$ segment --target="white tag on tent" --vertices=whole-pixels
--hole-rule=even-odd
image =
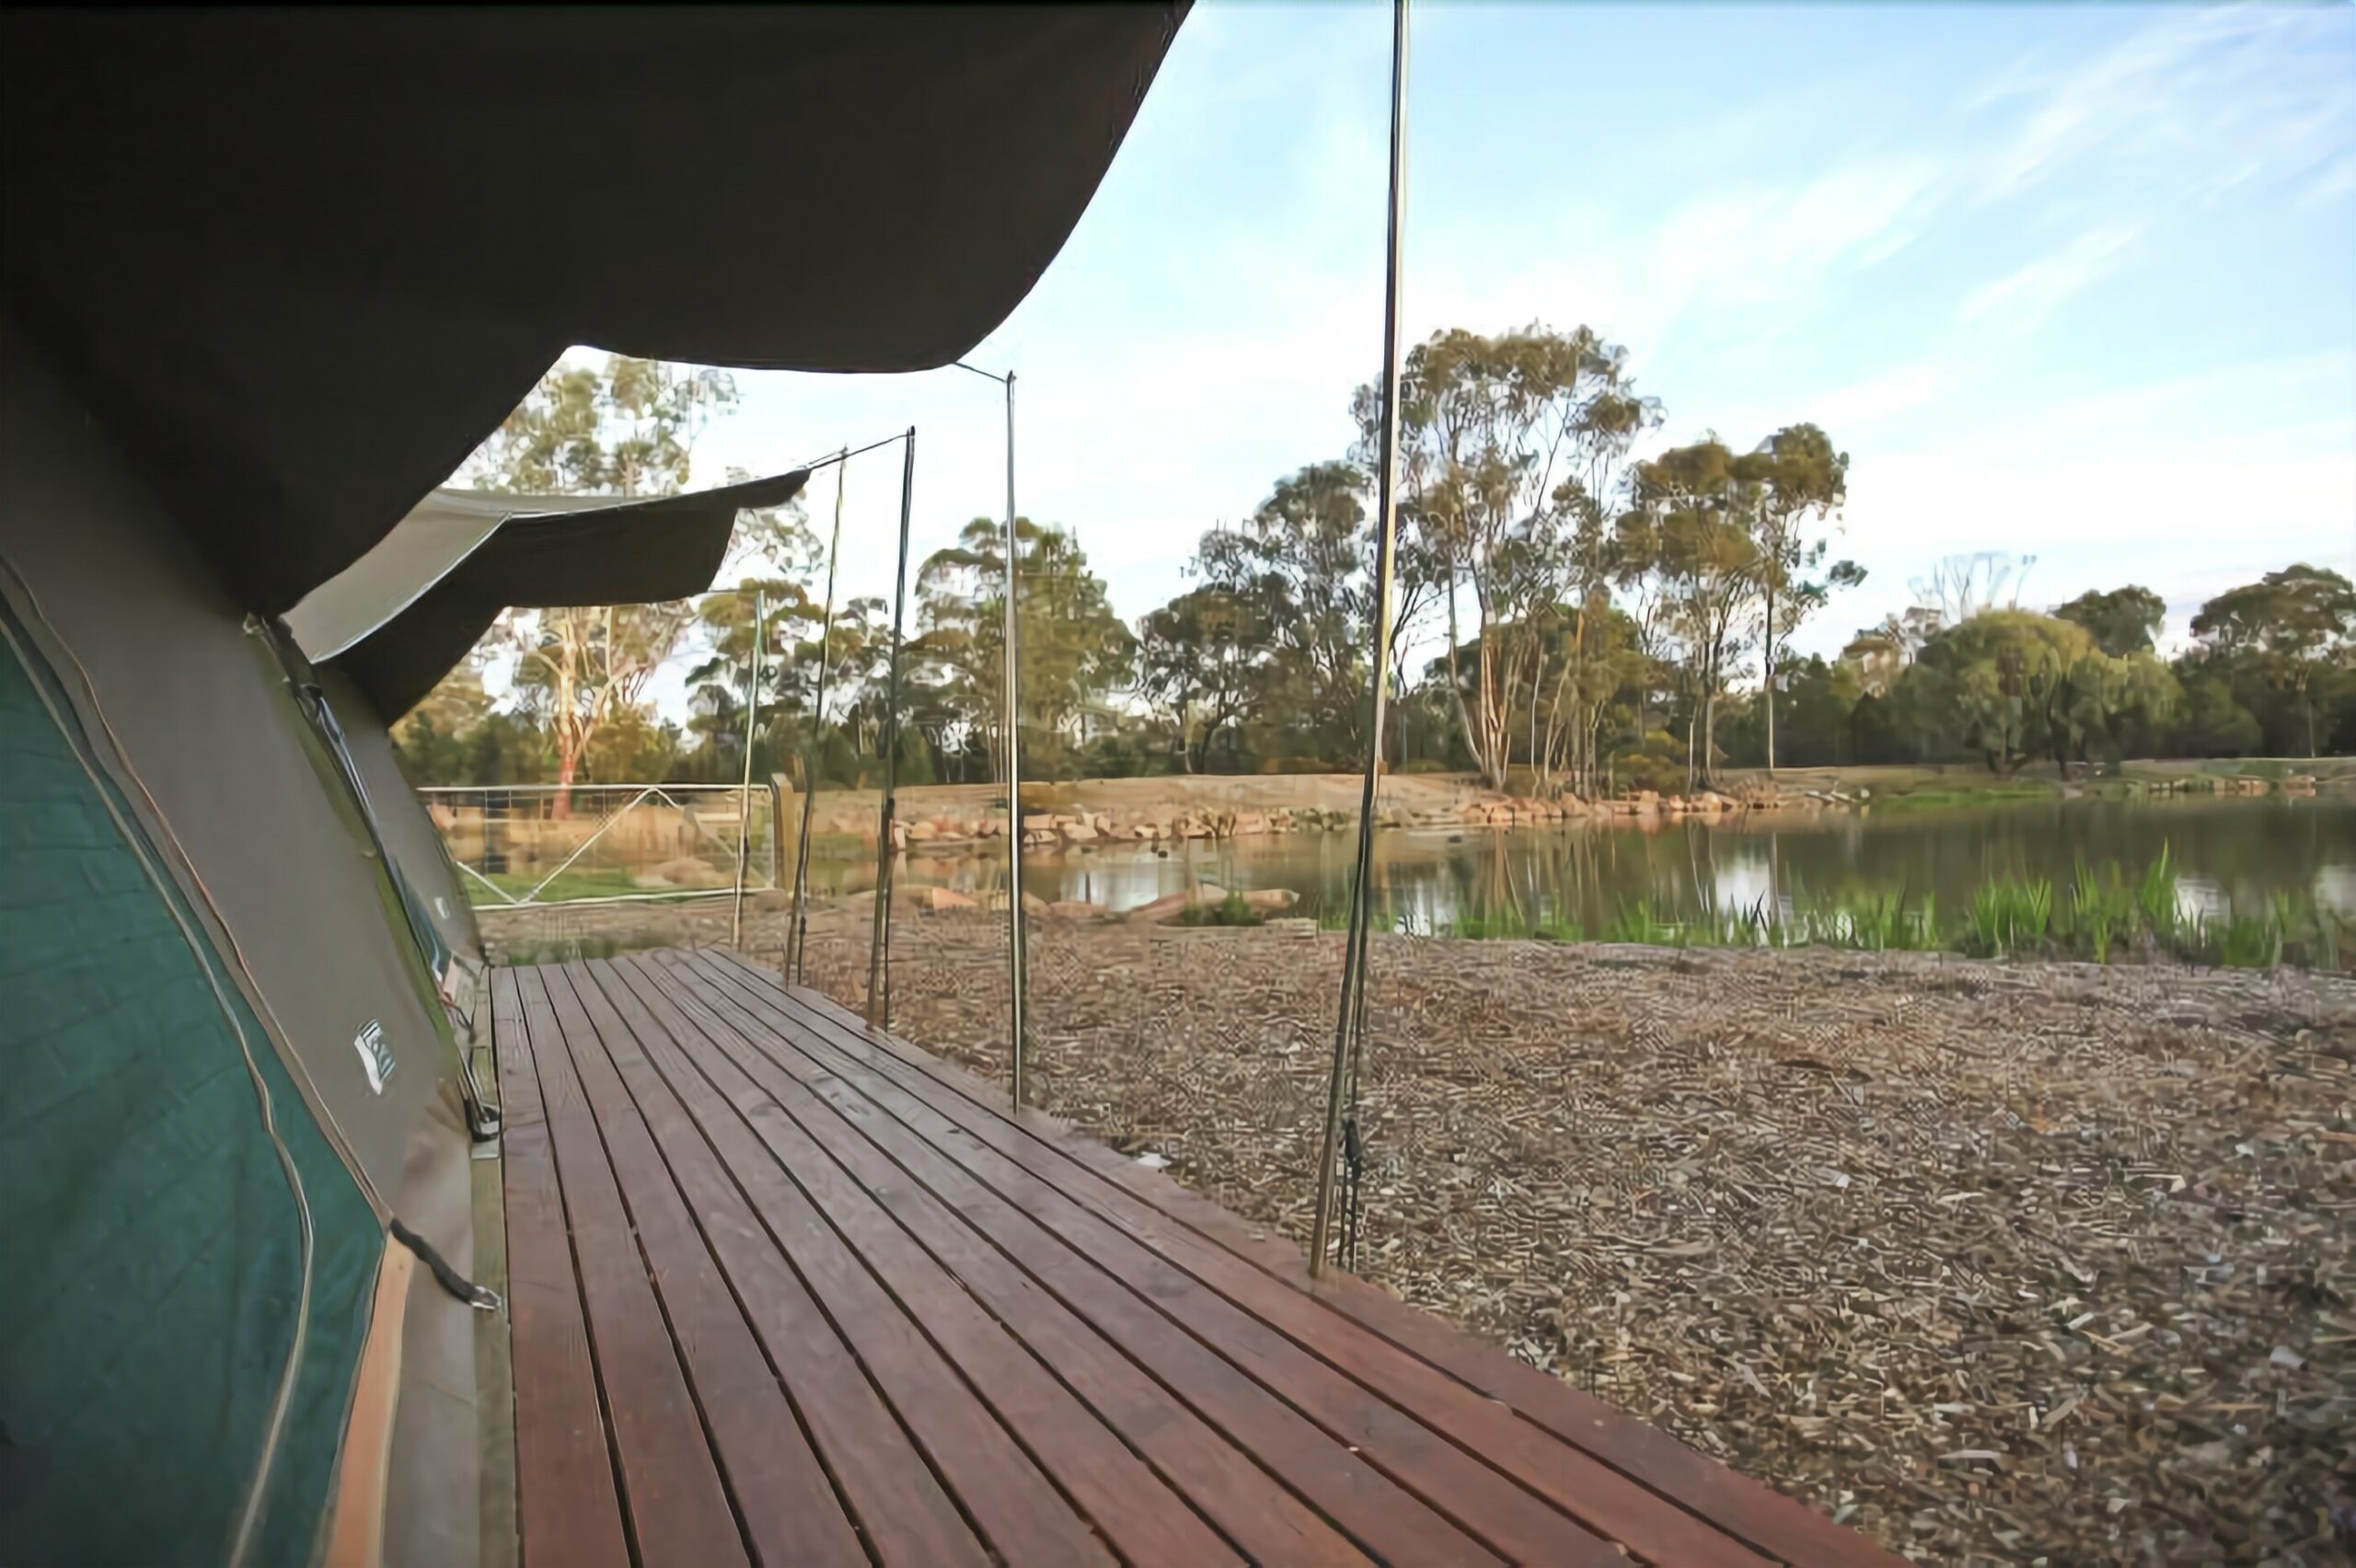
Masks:
[[[387,1081],[393,1074],[396,1064],[380,1022],[371,1019],[354,1038],[354,1046],[361,1057],[371,1090],[381,1095]]]

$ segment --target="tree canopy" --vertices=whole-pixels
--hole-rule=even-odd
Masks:
[[[2045,611],[2020,603],[2030,564],[1992,550],[1945,558],[1911,582],[1915,603],[1854,632],[1836,657],[1796,657],[1793,640],[1864,576],[1835,551],[1853,459],[1821,425],[1794,420],[1744,446],[1713,433],[1654,447],[1665,409],[1633,383],[1626,351],[1592,329],[1528,326],[1492,335],[1451,329],[1414,347],[1403,364],[1392,703],[1380,748],[1391,767],[1470,769],[1491,782],[1589,790],[1694,786],[1721,767],[1972,758],[2003,772],[2038,759],[2072,767],[2135,752],[2286,755],[2356,746],[2356,591],[2339,572],[2298,563],[2210,598],[2189,617],[2190,643],[2162,658],[2168,605],[2143,585],[2089,590]],[[1351,449],[1291,468],[1242,518],[1203,529],[1177,594],[1126,625],[1071,526],[1021,518],[1016,525],[1023,744],[1030,775],[1357,767],[1366,752],[1374,630],[1376,393],[1356,389]],[[825,783],[873,781],[892,640],[888,604],[861,597],[836,605],[818,711],[825,554],[795,506],[743,519],[719,591],[690,603],[514,615],[398,730],[410,768],[423,780],[734,778],[744,767],[745,697],[758,662],[756,770],[811,766]],[[686,482],[697,434],[736,399],[727,376],[616,358],[555,370],[473,459],[468,477],[491,488],[652,495]],[[1004,526],[978,517],[917,569],[903,677],[902,778],[983,778],[1003,769]],[[657,711],[654,672],[683,667],[686,711]],[[757,588],[769,611],[756,648],[750,594]],[[494,701],[482,676],[495,664],[509,677]]]

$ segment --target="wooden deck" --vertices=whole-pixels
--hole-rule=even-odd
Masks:
[[[1309,1286],[1298,1251],[1033,1112],[1010,1119],[1002,1093],[733,957],[707,951],[499,972],[492,995],[502,1088],[521,1539],[524,1568],[863,1562],[902,1563],[1540,1562],[1735,1565],[1893,1562],[1858,1537],[1552,1378],[1344,1276]]]

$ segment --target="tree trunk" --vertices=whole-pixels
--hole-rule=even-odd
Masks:
[[[1774,590],[1771,574],[1765,588],[1765,619],[1763,649],[1763,685],[1762,693],[1765,708],[1765,760],[1767,776],[1772,781],[1776,767],[1775,727]]]
[[[1702,744],[1700,762],[1700,778],[1706,785],[1712,782],[1714,775],[1715,699],[1715,681],[1703,698]]]
[[[1459,614],[1457,605],[1455,567],[1451,560],[1449,571],[1447,588],[1448,610],[1448,685],[1462,733],[1476,767],[1485,772],[1481,745],[1462,693]]]
[[[579,756],[579,742],[566,730],[560,730],[555,738],[559,748],[558,790],[551,812],[557,819],[569,819],[571,815],[571,790],[575,780]]]
[[[1392,675],[1391,701],[1387,706],[1396,710],[1394,732],[1397,737],[1397,767],[1403,772],[1408,761],[1409,734],[1407,711],[1400,698],[1404,689],[1404,666],[1394,665]]]

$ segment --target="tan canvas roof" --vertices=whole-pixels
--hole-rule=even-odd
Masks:
[[[0,226],[6,308],[122,444],[241,605],[280,615],[367,551],[514,406],[568,345],[722,366],[905,372],[954,360],[1006,318],[1061,247],[1109,166],[1184,13],[1176,5],[1089,6],[261,8],[117,13],[16,7],[0,13]]]
[[[780,504],[799,492],[809,476],[799,471],[684,495],[633,502],[613,498],[529,495],[448,489],[434,491],[359,560],[307,594],[285,617],[301,649],[316,663],[336,663],[387,721],[399,717],[460,661],[503,609],[653,602],[687,597],[708,589],[722,562],[739,512]]]

